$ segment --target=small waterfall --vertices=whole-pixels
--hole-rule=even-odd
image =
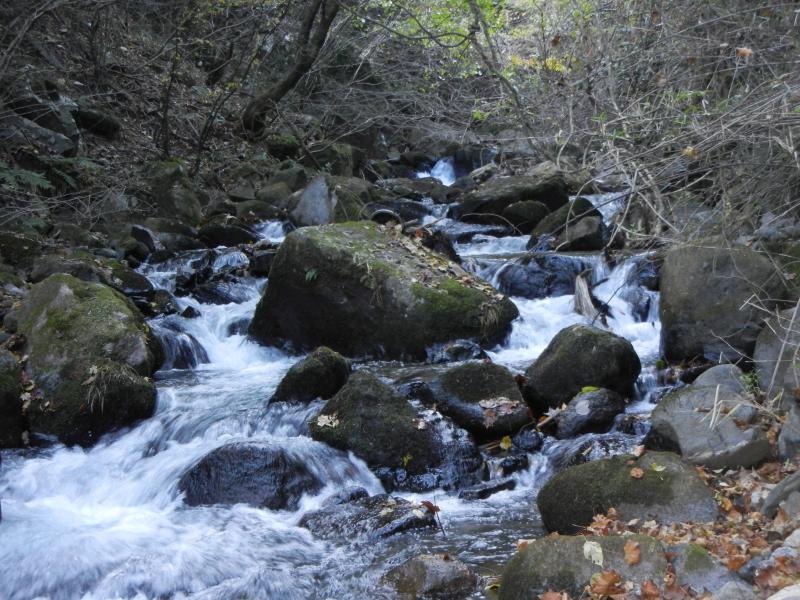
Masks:
[[[450,186],[454,184],[456,180],[454,161],[453,157],[447,157],[438,160],[431,169],[430,171],[421,171],[416,173],[416,178],[432,177],[438,180],[445,186]]]

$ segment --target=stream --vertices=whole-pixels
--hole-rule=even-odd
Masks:
[[[529,468],[514,474],[517,487],[482,500],[462,500],[445,491],[395,494],[411,500],[430,500],[440,507],[443,532],[434,529],[400,534],[378,542],[355,539],[344,543],[323,542],[297,525],[304,514],[321,506],[325,499],[348,486],[363,486],[370,494],[383,493],[382,485],[362,461],[307,438],[305,424],[324,406],[322,400],[306,405],[266,404],[288,367],[301,358],[249,341],[244,332],[267,280],[243,278],[225,288],[232,303],[210,305],[190,296],[177,297],[178,314],[154,318],[149,322],[164,343],[168,360],[157,375],[158,401],[155,416],[131,429],[108,434],[91,449],[59,445],[3,452],[0,479],[3,519],[0,529],[0,599],[13,600],[37,598],[98,600],[123,599],[335,599],[390,598],[377,581],[389,568],[421,552],[446,552],[472,566],[480,575],[497,575],[520,539],[543,535],[535,504],[536,492],[556,468],[579,453],[591,458],[622,453],[638,444],[646,432],[652,394],[659,393],[654,366],[659,350],[658,294],[640,287],[631,275],[641,257],[631,257],[611,267],[597,254],[564,256],[592,270],[596,297],[610,306],[609,329],[631,340],[644,365],[636,397],[608,434],[587,434],[571,440],[546,439],[543,449],[529,455]],[[180,476],[203,456],[225,443],[244,440],[274,442],[301,459],[327,485],[314,496],[305,496],[295,511],[274,511],[245,505],[186,507],[178,490]],[[512,295],[520,313],[506,342],[488,352],[491,359],[521,374],[563,327],[588,320],[574,312],[572,294],[533,299]],[[488,227],[455,245],[467,268],[501,288],[503,274],[524,251],[528,236],[494,237]],[[205,253],[197,251],[139,269],[158,287],[174,291],[176,276]],[[389,362],[361,362],[355,368],[373,370],[390,382],[420,366]],[[237,249],[218,248],[214,270],[246,265],[248,258]],[[257,228],[262,238],[277,243],[286,235],[283,222],[267,222]],[[431,174],[449,185],[456,179],[447,160],[438,162]],[[471,226],[439,218],[435,226],[452,235]],[[610,219],[615,209],[608,196],[589,197]],[[201,314],[192,319],[179,316],[189,306]],[[425,365],[426,369],[447,369],[451,365]]]

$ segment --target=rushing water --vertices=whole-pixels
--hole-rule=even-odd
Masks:
[[[90,450],[60,446],[4,452],[0,483],[4,519],[0,523],[0,598],[10,600],[36,598],[102,600],[110,599],[383,598],[378,579],[389,567],[419,552],[447,552],[473,565],[481,574],[495,574],[514,549],[516,540],[542,534],[535,507],[536,491],[557,466],[579,453],[594,457],[622,452],[637,444],[645,430],[642,424],[616,427],[605,435],[588,434],[573,440],[548,440],[542,451],[529,455],[530,468],[515,474],[516,488],[480,501],[467,501],[441,491],[402,496],[416,500],[431,500],[440,506],[445,535],[436,530],[408,533],[380,542],[324,543],[297,525],[302,515],[345,486],[359,485],[372,494],[382,492],[381,484],[359,459],[313,441],[305,435],[307,422],[323,406],[321,401],[303,407],[265,404],[278,382],[297,357],[252,343],[243,333],[267,281],[241,278],[229,291],[238,301],[225,304],[205,304],[190,296],[178,298],[178,314],[150,320],[167,349],[167,363],[158,376],[158,406],[155,416],[131,429],[112,433]],[[327,485],[320,492],[303,498],[296,511],[274,511],[241,505],[186,508],[176,484],[183,473],[209,451],[233,440],[270,441],[303,460]],[[600,257],[582,257],[592,268],[596,296],[611,307],[608,328],[630,339],[645,364],[652,363],[658,349],[657,294],[639,289],[628,279],[635,262],[628,260],[610,271]],[[493,359],[519,372],[532,362],[562,327],[588,320],[574,312],[571,294],[534,300],[512,297],[521,312],[506,343],[490,351]],[[476,270],[494,283],[498,271],[524,251],[525,237],[493,237],[489,230],[456,247],[463,257],[486,259]],[[168,262],[143,267],[142,272],[157,286],[174,292],[176,277],[204,254],[190,251]],[[651,407],[650,396],[657,388],[652,368],[647,368],[640,381],[641,397],[628,408],[631,415],[646,415]],[[237,250],[220,248],[210,264],[215,271],[243,266],[248,258]],[[284,224],[270,221],[258,229],[264,239],[278,243],[286,233]],[[636,316],[629,299],[632,293],[649,294],[649,314]],[[440,161],[430,174],[452,184],[452,163]],[[384,374],[400,366],[363,364]],[[177,316],[190,306],[200,315],[193,318]],[[462,226],[445,220],[438,224],[446,229]]]

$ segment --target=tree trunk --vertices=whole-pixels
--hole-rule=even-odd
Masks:
[[[309,70],[315,62],[324,43],[331,26],[340,8],[339,0],[312,0],[304,14],[298,38],[296,62],[284,77],[252,100],[245,109],[242,116],[242,123],[244,128],[253,132],[260,132],[264,127],[265,114],[297,85],[299,81]],[[314,31],[314,24],[319,13],[319,18]]]

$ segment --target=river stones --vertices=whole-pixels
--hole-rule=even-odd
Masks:
[[[662,346],[666,359],[672,361],[689,360],[699,357],[714,361],[723,360],[733,362],[752,355],[766,310],[772,310],[785,293],[784,285],[779,274],[769,259],[746,247],[711,247],[720,244],[709,242],[709,246],[685,245],[672,249],[666,255],[661,272],[660,314],[662,325]],[[751,302],[754,297],[759,300]]]
[[[306,513],[299,522],[299,526],[309,529],[315,536],[324,539],[345,539],[349,541],[356,537],[368,539],[383,538],[413,529],[436,527],[435,515],[427,507],[387,494],[379,494],[368,497],[361,496],[350,500],[344,499],[324,507],[317,511]]]
[[[524,400],[512,373],[505,367],[489,362],[470,362],[455,367],[445,372],[433,387],[438,411],[453,419],[458,425],[482,438],[498,437],[515,433],[531,421],[530,411]]]
[[[598,572],[613,570],[620,574],[622,581],[631,581],[640,585],[648,579],[661,585],[669,566],[665,546],[656,539],[648,536],[635,535],[626,537],[616,536],[558,536],[533,540],[511,557],[506,565],[500,583],[499,600],[534,600],[549,591],[565,592],[575,598],[582,597],[593,576]],[[640,560],[632,566],[625,558],[625,545],[629,542],[638,543]]]
[[[0,347],[0,448],[10,448],[22,445],[22,435],[25,429],[22,413],[22,405],[21,370],[14,355],[7,350]]]
[[[172,219],[176,219],[191,225],[196,225],[202,220],[202,207],[197,190],[193,185],[189,177],[186,165],[180,161],[164,161],[151,164],[149,177],[150,185],[150,197],[159,216]]]
[[[566,252],[603,250],[611,235],[601,216],[587,216],[564,228],[556,237],[554,245],[558,251]]]
[[[65,274],[54,274],[33,287],[17,317],[19,331],[26,336],[27,370],[37,387],[26,413],[32,432],[54,436],[66,444],[91,445],[105,432],[150,416],[155,408],[155,386],[149,378],[160,365],[159,348],[141,314],[131,302],[118,292],[102,284],[85,282]]]
[[[461,220],[480,220],[487,215],[494,215],[496,219],[509,205],[524,201],[537,201],[546,206],[550,211],[555,210],[567,203],[568,197],[563,176],[560,172],[547,172],[537,176],[494,177],[482,184],[476,189],[466,194],[463,200],[449,209],[448,217]]]
[[[310,436],[335,448],[352,452],[367,463],[389,489],[423,490],[443,486],[452,487],[464,480],[469,481],[469,473],[477,471],[481,463],[480,457],[470,440],[445,440],[433,424],[424,420],[406,399],[368,372],[360,371],[353,374],[339,392],[327,402],[320,413],[309,425]]]
[[[579,197],[573,201],[562,206],[541,220],[532,231],[534,237],[546,235],[556,235],[569,224],[574,224],[584,218],[591,216],[599,217],[601,214],[587,198]]]
[[[292,196],[288,207],[290,220],[297,227],[324,225],[336,222],[355,221],[369,216],[365,207],[376,199],[375,187],[363,179],[352,177],[337,177],[325,174],[321,174],[312,179],[302,192]]]
[[[401,598],[410,600],[418,598],[435,598],[439,600],[457,600],[468,597],[477,586],[478,578],[467,565],[447,554],[423,554],[411,558],[386,573],[380,581],[395,590]]]
[[[748,467],[757,465],[767,459],[771,453],[769,441],[758,420],[758,410],[753,405],[753,400],[744,395],[744,391],[736,392],[718,385],[705,385],[697,381],[691,385],[674,391],[661,400],[651,415],[651,431],[646,442],[650,447],[678,449],[685,458],[695,464],[715,469],[726,467]]]
[[[522,234],[529,234],[551,211],[542,202],[526,200],[519,202],[512,203],[502,210],[502,216],[509,222]]]
[[[544,524],[548,531],[572,535],[590,523],[596,514],[605,514],[609,508],[615,508],[624,522],[638,517],[645,520],[653,519],[663,524],[682,521],[705,522],[714,520],[719,511],[710,491],[699,477],[693,465],[673,453],[649,452],[638,458],[626,455],[598,460],[565,469],[549,480],[538,494],[537,502]],[[641,477],[634,477],[631,471],[635,468],[642,469]]]
[[[200,228],[199,233],[200,240],[210,247],[227,246],[225,247],[236,246],[242,244],[247,244],[255,242],[258,238],[257,234],[244,223],[233,217],[225,215],[221,215],[214,218]]]
[[[770,399],[780,396],[783,407],[792,406],[796,391],[800,386],[800,315],[800,311],[793,308],[782,311],[767,321],[757,338],[753,358],[760,387]]]
[[[245,503],[274,510],[295,509],[303,494],[318,492],[325,484],[309,470],[302,456],[295,456],[279,446],[266,443],[228,443],[205,456],[181,477],[178,486],[185,496],[186,504],[192,506],[200,505]]]
[[[320,347],[292,366],[279,384],[270,402],[283,401],[293,401],[308,402],[317,398],[327,399],[333,396],[345,383],[349,376],[351,367],[350,362],[339,354],[327,347]]]
[[[536,299],[574,294],[576,277],[582,272],[592,267],[591,263],[576,257],[541,253],[543,254],[528,254],[521,258],[502,266],[496,273],[495,278],[499,290],[511,296],[519,296],[530,299]]]
[[[582,433],[607,431],[612,424],[616,416],[625,411],[625,400],[613,390],[597,389],[579,393],[568,403],[566,408],[556,417],[556,437],[563,439],[574,437]]]
[[[282,244],[272,265],[266,290],[256,309],[249,331],[256,340],[268,344],[288,343],[297,350],[308,350],[323,344],[348,356],[404,357],[424,359],[428,346],[457,339],[473,339],[489,347],[504,338],[518,312],[512,302],[487,284],[413,240],[369,222],[358,222],[319,227],[306,227],[290,233]]]
[[[641,370],[640,361],[631,343],[626,339],[609,332],[588,326],[579,324],[562,329],[553,339],[540,356],[526,371],[527,381],[522,391],[533,410],[542,413],[549,407],[558,407],[568,402],[586,386],[609,389],[623,396],[628,396]]]

